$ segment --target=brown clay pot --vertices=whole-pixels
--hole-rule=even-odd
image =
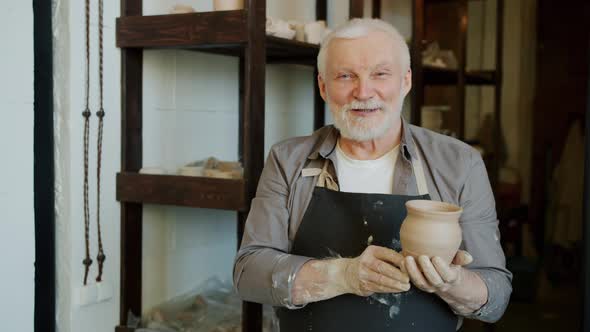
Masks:
[[[435,256],[439,256],[446,262],[450,264],[459,248],[462,238],[461,233],[461,229],[458,222],[463,208],[452,204],[428,200],[411,200],[406,203],[407,215],[400,229],[400,237],[402,249],[402,253],[405,257],[409,255],[416,258],[421,255],[425,255],[431,258]]]

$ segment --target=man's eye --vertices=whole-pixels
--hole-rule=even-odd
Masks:
[[[375,74],[375,76],[380,77],[384,77],[389,76],[389,73],[385,72],[379,72]]]
[[[348,79],[352,77],[350,74],[341,74],[337,76],[339,77],[337,78],[342,79]]]

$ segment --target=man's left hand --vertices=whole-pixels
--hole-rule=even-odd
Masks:
[[[463,266],[472,262],[473,258],[467,251],[459,250],[450,265],[437,256],[430,259],[426,256],[422,255],[415,259],[411,256],[405,257],[402,266],[402,271],[407,272],[413,284],[420,289],[426,292],[433,293],[444,293],[456,285],[461,283]]]

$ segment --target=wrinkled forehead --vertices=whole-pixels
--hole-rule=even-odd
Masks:
[[[326,66],[327,70],[337,70],[345,68],[363,70],[370,70],[380,66],[385,66],[400,67],[401,61],[395,47],[395,43],[392,37],[381,31],[377,30],[366,33],[366,35],[354,38],[333,38],[327,46],[326,61]]]

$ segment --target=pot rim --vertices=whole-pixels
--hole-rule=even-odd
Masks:
[[[460,214],[464,211],[461,207],[454,204],[443,202],[436,201],[432,200],[410,200],[405,203],[407,209],[418,212],[431,214],[451,216]]]

